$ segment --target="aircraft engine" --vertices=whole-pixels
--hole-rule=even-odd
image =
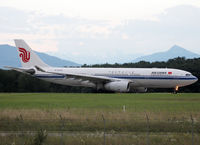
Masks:
[[[113,82],[110,82],[104,85],[104,88],[109,91],[120,92],[129,92],[130,88],[130,82],[128,81],[117,81]]]

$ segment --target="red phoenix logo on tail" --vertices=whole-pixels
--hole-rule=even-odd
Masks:
[[[23,62],[26,63],[30,60],[30,52],[29,51],[25,51],[27,50],[23,48],[18,48],[21,53],[19,55],[22,59]]]

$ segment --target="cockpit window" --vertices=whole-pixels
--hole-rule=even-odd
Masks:
[[[186,76],[191,76],[191,74],[186,74]]]

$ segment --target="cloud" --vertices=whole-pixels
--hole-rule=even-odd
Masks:
[[[151,51],[160,51],[160,49],[167,49],[172,45],[177,44],[177,43],[187,48],[194,49],[192,50],[200,53],[199,49],[200,43],[198,40],[200,36],[200,19],[198,19],[200,16],[200,8],[191,6],[178,6],[166,10],[165,12],[157,16],[157,21],[155,21],[129,20],[125,25],[121,27],[115,29],[120,29],[120,31],[126,33],[132,41],[136,42],[135,46],[139,45],[138,48],[142,48],[143,49],[139,49],[144,51],[144,53],[151,53]],[[197,43],[198,41],[198,45],[193,45],[192,41]]]
[[[41,52],[50,52],[48,51],[52,52],[55,52],[59,50],[58,47],[58,41],[52,40],[44,40],[40,41],[36,40],[38,41],[32,41],[34,42],[30,43],[32,48],[34,48],[34,50]]]
[[[163,12],[165,9],[179,5],[187,5],[189,4],[195,6],[200,6],[199,0],[100,0],[102,1],[96,0],[54,0],[48,1],[34,0],[30,1],[24,0],[0,0],[0,6],[4,6],[17,8],[21,10],[32,11],[38,11],[48,15],[56,15],[63,14],[69,17],[80,17],[85,19],[96,20],[121,20],[119,21],[130,19],[136,19],[151,20],[157,15]]]
[[[34,50],[36,50],[54,55],[80,63],[103,63],[107,62],[111,63],[120,62],[127,62],[132,60],[136,57],[142,55],[165,50],[175,44],[180,45],[200,54],[199,45],[200,47],[200,18],[200,8],[192,6],[188,6],[178,6],[167,9],[162,13],[154,16],[156,19],[144,20],[129,19],[120,21],[95,20],[80,18],[82,17],[70,17],[62,14],[48,15],[47,14],[30,11],[24,11],[11,8],[0,8],[0,43],[11,43],[11,39],[16,38],[21,38],[26,40]]]
[[[1,7],[0,10],[0,32],[1,30],[0,37],[1,43],[6,43],[14,45],[13,39],[24,39],[30,43],[34,50],[36,50],[42,52],[52,51],[56,51],[58,50],[57,45],[57,41],[55,40],[56,36],[53,34],[52,30],[56,28],[51,27],[48,25],[41,25],[41,21],[35,21],[35,17],[36,18],[38,14],[37,13],[24,11],[13,8],[5,7]],[[43,47],[43,49],[37,49],[40,48]],[[36,44],[34,43],[32,42],[36,42]]]
[[[18,32],[23,33],[28,32],[30,27],[29,28],[28,20],[29,14],[23,11],[12,8],[6,7],[1,7],[0,10],[0,29],[1,33],[20,33]]]
[[[127,40],[125,39],[129,39],[129,36],[128,35],[124,33],[123,35],[122,33],[122,39]]]

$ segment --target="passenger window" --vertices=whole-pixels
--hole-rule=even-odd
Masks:
[[[191,76],[191,74],[186,74],[186,76]]]

